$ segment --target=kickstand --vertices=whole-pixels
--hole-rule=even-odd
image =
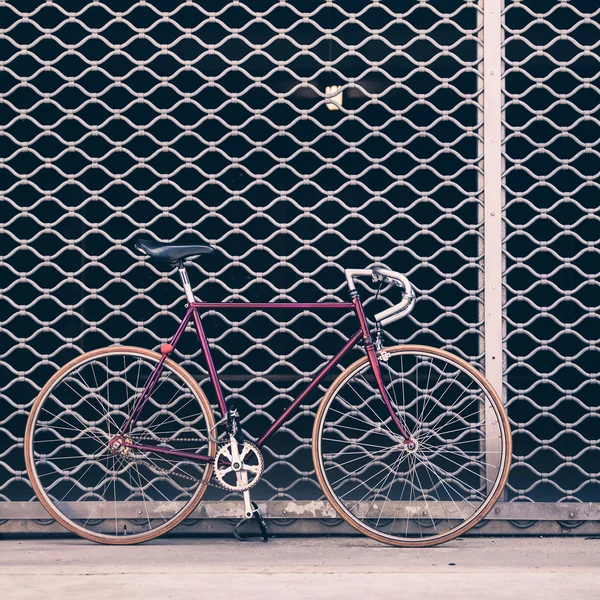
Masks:
[[[252,508],[253,508],[251,517],[242,519],[235,527],[233,533],[236,539],[240,541],[256,541],[261,540],[267,543],[268,539],[268,535],[267,526],[255,502],[251,502]],[[252,521],[252,520],[256,520],[261,532],[261,536],[258,536],[250,534],[243,534],[238,531],[240,527]]]

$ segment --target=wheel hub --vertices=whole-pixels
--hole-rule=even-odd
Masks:
[[[132,440],[128,436],[116,435],[108,442],[108,447],[113,454],[127,455],[132,449],[125,444],[131,444]]]
[[[405,441],[403,447],[406,452],[411,454],[415,454],[417,451],[419,447],[418,441],[414,439],[412,439],[408,441]]]

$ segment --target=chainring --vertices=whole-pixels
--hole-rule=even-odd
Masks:
[[[215,456],[214,463],[214,475],[218,482],[220,487],[233,492],[242,492],[250,489],[256,485],[261,479],[264,468],[264,460],[258,447],[250,442],[246,441],[242,444],[238,444],[238,448],[241,465],[241,469],[237,471],[233,469],[233,461],[231,448],[232,442],[226,443],[219,448]]]

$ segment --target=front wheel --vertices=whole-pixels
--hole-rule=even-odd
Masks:
[[[25,434],[25,458],[30,481],[38,498],[51,515],[68,530],[92,541],[111,544],[127,544],[143,542],[167,532],[185,519],[200,501],[212,474],[213,465],[178,456],[177,451],[214,457],[217,447],[211,437],[214,421],[210,405],[194,379],[181,367],[167,358],[142,412],[122,437],[127,442],[144,448],[117,447],[110,443],[125,430],[124,426],[162,357],[157,353],[134,347],[111,347],[83,354],[60,369],[43,388],[32,406]]]
[[[499,397],[484,377],[465,361],[445,351],[427,347],[406,345],[387,348],[377,353],[386,389],[398,418],[416,444],[410,448],[404,441],[383,401],[367,356],[360,359],[343,372],[330,387],[317,413],[313,433],[313,459],[320,484],[327,498],[341,517],[358,531],[379,541],[397,546],[420,547],[442,543],[465,533],[482,519],[500,496],[508,475],[512,446],[508,419]]]

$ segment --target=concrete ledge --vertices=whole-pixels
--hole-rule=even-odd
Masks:
[[[529,521],[600,521],[600,503],[558,503],[498,502],[486,518],[487,520],[514,521],[520,520]],[[271,501],[257,503],[267,519],[336,519],[340,518],[329,503],[324,501]],[[243,513],[243,503],[236,501],[201,502],[192,514],[189,519],[239,519]],[[0,520],[44,520],[50,517],[40,502],[34,502],[0,502]],[[119,514],[125,518],[137,518],[142,508],[141,503],[126,502],[120,503]],[[404,511],[410,508],[406,503],[398,503],[388,502],[390,514],[397,517]],[[437,510],[434,516],[454,513],[456,503],[447,503],[443,510]],[[73,503],[72,508],[85,515],[85,503]],[[161,511],[168,511],[167,503],[158,503]],[[415,519],[426,514],[420,512],[414,514]],[[108,514],[112,514],[112,508]]]

